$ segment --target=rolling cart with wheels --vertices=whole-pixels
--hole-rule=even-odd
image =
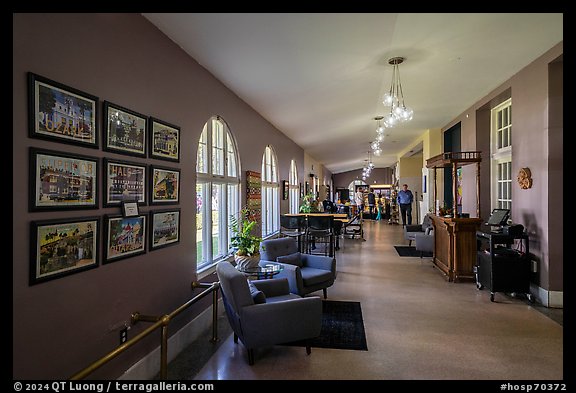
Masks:
[[[530,292],[530,273],[529,246],[529,239],[527,234],[509,235],[497,232],[487,232],[477,231],[477,263],[474,269],[477,289],[481,291],[484,287],[490,290],[490,301],[495,302],[495,292],[511,293],[515,297],[518,293],[525,294],[530,302],[535,302]],[[511,247],[516,239],[520,239],[520,248],[515,250]]]

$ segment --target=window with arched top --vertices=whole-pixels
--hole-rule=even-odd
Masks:
[[[226,123],[218,116],[214,116],[205,124],[198,144],[196,174],[197,174],[196,191],[197,202],[196,209],[197,271],[205,270],[230,253],[230,241],[231,237],[230,220],[231,215],[238,217],[240,200],[240,165],[235,141]]]
[[[289,202],[290,210],[289,208],[290,213],[295,214],[299,213],[299,205],[300,203],[299,198],[299,194],[298,175],[297,168],[295,160],[291,160],[291,163],[289,177]]]
[[[261,194],[262,210],[262,238],[279,231],[279,218],[280,214],[279,203],[279,192],[278,169],[276,154],[271,146],[266,146],[262,161],[262,190]]]

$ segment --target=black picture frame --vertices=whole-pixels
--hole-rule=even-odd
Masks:
[[[289,182],[286,180],[282,180],[282,200],[286,200],[288,199],[289,191]]]
[[[175,208],[171,209],[168,209],[150,212],[149,249],[151,251],[175,245],[180,242],[180,208]]]
[[[153,165],[150,165],[150,188],[150,196],[149,194],[150,205],[166,205],[179,204],[180,180],[180,169]]]
[[[121,206],[122,216],[125,217],[134,217],[140,215],[137,201],[123,201],[121,202]]]
[[[149,122],[147,116],[108,101],[104,101],[103,106],[103,130],[102,134],[103,144],[103,150],[116,153],[140,157],[147,157],[148,132]]]
[[[99,149],[98,122],[98,97],[28,71],[28,113],[29,137]]]
[[[140,214],[139,216],[131,217],[124,217],[120,215],[105,215],[104,238],[105,250],[103,264],[107,264],[146,253],[146,246],[147,214]]]
[[[31,221],[30,226],[30,256],[29,285],[33,285],[92,269],[97,268],[99,264],[100,238],[100,216],[62,219]]]
[[[29,211],[71,210],[84,209],[98,209],[100,182],[98,178],[99,170],[99,158],[30,147],[29,152]]]
[[[103,181],[103,204],[105,207],[120,206],[123,201],[131,202],[136,201],[140,206],[147,205],[147,195],[146,191],[148,174],[147,165],[127,161],[104,158],[104,163],[103,168],[104,172]]]
[[[178,162],[180,161],[180,127],[153,117],[149,117],[149,133],[150,137],[149,142],[149,158]]]

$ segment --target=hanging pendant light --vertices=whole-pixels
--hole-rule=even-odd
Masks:
[[[389,128],[410,120],[413,118],[413,110],[405,105],[405,104],[398,65],[404,62],[405,58],[401,57],[394,57],[389,59],[388,63],[393,66],[391,87],[388,92],[383,95],[382,102],[386,107],[390,107],[389,113],[383,117],[384,125]]]

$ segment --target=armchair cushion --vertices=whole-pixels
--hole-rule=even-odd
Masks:
[[[280,256],[277,257],[275,261],[286,264],[290,264],[296,266],[302,267],[303,266],[301,253],[300,252],[296,252],[288,255]]]
[[[266,303],[266,297],[264,293],[260,290],[249,280],[247,280],[250,291],[250,293],[255,304],[261,304]]]
[[[305,287],[312,286],[326,281],[333,280],[333,275],[331,271],[327,270],[319,269],[308,267],[301,268],[302,279]]]

